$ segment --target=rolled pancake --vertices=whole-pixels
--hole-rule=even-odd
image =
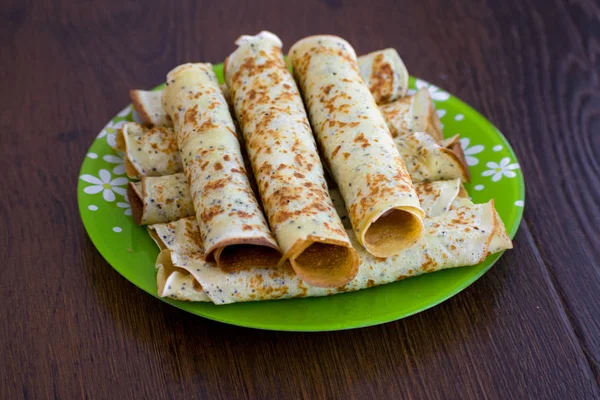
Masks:
[[[394,140],[396,147],[402,158],[410,175],[414,182],[425,182],[456,179],[460,177],[464,181],[469,181],[470,177],[468,167],[454,151],[437,143],[431,136],[421,132],[417,132],[403,137],[399,137]]]
[[[130,98],[134,108],[144,123],[155,126],[171,126],[172,124],[170,118],[162,106],[162,90],[153,91],[149,91],[134,89],[130,91]]]
[[[146,225],[174,221],[185,216],[194,215],[194,211],[192,199],[187,181],[183,173],[161,177],[143,177],[140,182],[130,182],[128,189],[128,198],[130,202],[134,221],[139,225]]]
[[[443,132],[441,124],[428,90],[424,88],[418,90],[415,94],[407,96],[393,102],[381,105],[380,109],[394,138],[405,136],[417,132],[423,132],[428,134],[434,138],[439,145],[443,139]]]
[[[160,254],[156,264],[158,268],[157,275],[157,292],[159,297],[170,298],[181,301],[198,302],[209,302],[211,301],[194,276],[184,269],[175,266],[167,258],[163,261],[160,257],[168,257],[170,251],[165,251]]]
[[[132,89],[130,92],[130,98],[135,111],[136,111],[143,123],[154,126],[163,127],[168,127],[172,126],[171,118],[165,110],[162,104],[163,89],[149,91],[137,89]],[[220,88],[227,103],[230,104],[229,92],[227,86],[223,84]]]
[[[202,238],[200,234],[196,223],[194,217],[186,217],[172,222],[152,224],[147,227],[148,232],[150,236],[161,250],[167,249],[180,254],[189,254],[197,252],[204,252]]]
[[[377,104],[384,104],[401,98],[406,95],[409,84],[409,75],[405,65],[395,49],[390,48],[381,50],[358,57],[358,64],[360,73],[373,96]]]
[[[248,264],[268,266],[276,264],[280,256],[279,248],[268,226],[249,182],[234,124],[211,64],[184,64],[173,69],[167,76],[167,83],[163,95],[163,106],[173,121],[184,172],[189,183],[195,213],[207,258],[214,257],[220,268],[230,271],[246,267]]]
[[[416,244],[423,235],[423,211],[420,207],[411,179],[395,146],[388,128],[372,96],[359,73],[353,48],[343,39],[333,36],[312,36],[297,42],[290,50],[290,58],[308,110],[310,119],[324,157],[341,192],[357,239],[370,253],[378,257],[388,257]]]
[[[359,255],[360,263],[357,276],[346,285],[335,288],[322,288],[311,285],[303,281],[287,266],[272,269],[258,268],[242,270],[232,274],[225,274],[211,263],[205,261],[202,253],[186,254],[179,254],[167,249],[162,251],[157,260],[157,268],[169,270],[174,267],[184,270],[196,280],[199,285],[189,289],[182,290],[176,295],[197,298],[203,291],[214,304],[227,304],[236,302],[324,296],[358,290],[384,284],[425,273],[461,266],[475,265],[484,260],[489,254],[513,247],[501,221],[497,216],[492,201],[484,204],[474,205],[466,199],[460,199],[464,205],[434,217],[425,219],[425,234],[417,245],[403,251],[398,255],[386,259],[376,258],[362,248],[355,239],[352,231],[347,232]]]
[[[182,166],[177,145],[172,127],[164,127],[158,126],[149,128],[134,122],[127,122],[117,131],[116,140],[116,150],[124,152],[125,164],[125,168],[128,178],[139,179],[145,176],[161,176],[174,174],[182,171]]]
[[[344,285],[356,275],[358,266],[358,257],[350,242],[339,217],[329,196],[322,166],[304,106],[293,77],[286,67],[281,49],[282,44],[278,37],[269,32],[262,32],[255,36],[242,36],[236,42],[238,48],[225,60],[225,77],[244,138],[266,215],[283,254],[280,264],[289,259],[294,270],[303,280],[315,286],[334,287]]]
[[[380,110],[384,117],[413,182],[431,181],[460,178],[467,182],[470,181],[469,169],[457,135],[452,138],[444,140],[442,127],[428,90],[423,88],[412,95],[404,97],[391,103],[380,106]],[[426,138],[423,134],[429,135],[431,139]]]

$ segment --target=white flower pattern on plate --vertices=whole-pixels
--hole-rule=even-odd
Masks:
[[[96,194],[102,191],[104,200],[111,202],[115,200],[115,192],[123,196],[126,194],[126,189],[120,186],[126,185],[128,183],[128,179],[123,177],[112,179],[110,172],[104,168],[99,171],[99,178],[88,174],[83,175],[79,178],[84,181],[92,184],[92,186],[87,186],[83,191],[88,194]]]
[[[115,155],[108,154],[103,156],[104,161],[108,162],[112,164],[116,164],[116,165],[112,170],[113,174],[118,175],[123,175],[125,172],[125,166],[123,157],[116,155]]]
[[[116,205],[120,208],[124,209],[124,214],[128,216],[132,216],[132,212],[129,200],[128,199],[127,193],[126,192],[124,196],[123,196],[125,201],[123,202],[118,202]]]
[[[496,182],[502,179],[503,175],[509,178],[513,178],[516,176],[515,169],[519,169],[519,164],[517,163],[510,164],[510,157],[505,157],[499,163],[493,162],[489,162],[485,165],[490,169],[483,172],[481,176],[492,176],[492,181]]]
[[[126,122],[132,120],[132,111],[129,106],[123,110],[107,124],[97,137],[98,138],[102,138],[106,136],[107,143],[114,149],[116,146],[116,131]]]
[[[416,88],[419,89],[423,88],[427,88],[429,92],[432,99],[439,102],[448,100],[450,97],[449,93],[442,90],[438,87],[432,84],[430,84],[420,79],[416,79]]]
[[[471,166],[477,165],[480,161],[473,155],[481,153],[484,149],[484,145],[475,145],[470,147],[470,139],[465,137],[460,139],[460,143],[468,165]]]

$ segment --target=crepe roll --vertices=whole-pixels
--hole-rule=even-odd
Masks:
[[[202,292],[215,304],[219,305],[239,302],[325,296],[364,289],[393,282],[418,275],[455,267],[475,265],[481,262],[490,254],[512,248],[512,244],[494,208],[493,201],[475,205],[465,199],[464,205],[425,220],[425,233],[417,245],[403,251],[398,255],[387,258],[377,258],[362,248],[355,239],[352,231],[347,232],[359,255],[360,262],[358,274],[346,285],[335,288],[324,288],[312,285],[302,280],[287,264],[274,268],[257,268],[247,269],[231,274],[226,274],[205,259],[202,252],[182,254],[167,248],[160,253],[156,265],[159,270],[159,295],[166,292],[161,280],[166,282],[171,275],[175,274],[172,281],[194,278],[196,284],[185,284],[185,289],[171,287],[170,291],[180,300],[204,299]]]
[[[428,134],[440,144],[443,139],[443,132],[441,124],[428,90],[424,88],[420,88],[415,94],[408,96],[387,104],[381,105],[380,109],[387,123],[393,138],[405,136],[417,132],[423,132]]]
[[[311,122],[325,159],[342,194],[357,240],[373,255],[379,257],[389,257],[415,245],[423,235],[423,213],[409,175],[396,148],[386,123],[365,83],[359,73],[354,50],[345,40],[334,36],[312,36],[297,42],[290,50],[290,58],[306,104]]]
[[[470,178],[468,167],[465,160],[459,155],[463,152],[458,153],[452,148],[458,140],[458,137],[451,138],[440,145],[432,136],[422,132],[417,132],[412,134],[395,138],[394,142],[397,149],[402,158],[409,173],[414,182],[427,182],[460,178],[464,181],[468,182]]]
[[[358,256],[351,244],[328,193],[323,169],[303,103],[293,77],[285,65],[279,38],[270,32],[262,32],[255,36],[242,36],[235,43],[239,46],[225,61],[225,78],[231,94],[232,101],[244,138],[266,215],[283,254],[279,265],[289,259],[295,272],[305,281],[315,286],[336,287],[344,285],[356,275],[358,267]]]
[[[164,108],[172,120],[184,171],[188,182],[205,254],[208,259],[214,258],[219,267],[226,271],[237,270],[252,265],[270,266],[276,264],[280,256],[279,248],[271,232],[249,182],[232,118],[211,64],[183,64],[169,72],[162,100]]]
[[[144,177],[140,182],[130,182],[128,189],[128,198],[130,202],[134,221],[139,225],[145,225],[168,222],[174,221],[184,217],[194,215],[194,209],[192,199],[187,181],[183,173],[161,177]]]
[[[409,75],[405,65],[395,49],[390,48],[377,51],[358,57],[358,64],[360,73],[373,96],[375,100],[379,104],[384,104],[399,99],[406,95],[409,84]]]
[[[162,106],[162,90],[152,91],[134,89],[130,91],[130,98],[134,108],[142,121],[146,124],[156,126],[171,126],[172,124],[170,118]]]
[[[116,140],[116,149],[124,153],[125,165],[125,171],[129,178],[138,179],[144,176],[161,176],[174,174],[182,171],[182,167],[179,152],[172,127],[165,127],[157,126],[149,128],[134,122],[127,122],[117,131]]]

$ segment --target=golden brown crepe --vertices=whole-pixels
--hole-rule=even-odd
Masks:
[[[305,281],[315,286],[334,287],[344,285],[356,275],[358,266],[358,257],[350,242],[328,194],[323,170],[302,100],[292,76],[286,67],[281,49],[282,44],[278,37],[269,32],[262,32],[255,36],[242,36],[235,43],[239,46],[225,61],[225,75],[239,123],[241,127],[266,215],[283,254],[280,264],[289,259],[295,272]]]
[[[130,98],[135,110],[138,114],[144,123],[155,126],[171,126],[172,124],[170,118],[162,106],[162,91],[148,91],[135,89],[130,91]]]
[[[417,132],[423,132],[428,134],[434,138],[439,145],[443,139],[443,130],[428,90],[423,88],[412,95],[403,97],[396,101],[381,105],[380,109],[387,123],[391,133],[394,138],[405,136]]]
[[[493,201],[483,204],[474,205],[466,198],[455,197],[449,210],[425,219],[426,233],[417,245],[400,253],[396,256],[384,259],[374,257],[363,249],[354,238],[352,231],[347,231],[360,257],[359,271],[356,277],[346,285],[336,288],[320,288],[304,282],[287,266],[269,269],[261,268],[245,269],[232,274],[225,274],[211,263],[204,260],[202,252],[188,253],[177,253],[175,247],[158,243],[163,250],[157,259],[159,296],[175,298],[179,300],[196,301],[204,295],[215,304],[227,304],[235,302],[323,296],[358,290],[391,282],[420,274],[461,266],[474,265],[484,260],[486,256],[513,247],[504,227],[493,206]],[[178,237],[192,239],[192,235],[179,232]],[[184,230],[193,226],[188,224],[180,224],[179,228]],[[185,281],[186,285],[174,286]],[[186,248],[193,249],[193,243]],[[431,203],[438,203],[437,198]]]
[[[143,177],[140,182],[130,182],[128,189],[128,198],[130,202],[134,221],[139,225],[146,225],[174,221],[185,216],[194,215],[194,211],[193,204],[187,181],[183,173],[159,177]]]
[[[169,72],[163,95],[163,106],[173,122],[183,166],[189,185],[196,217],[203,242],[205,254],[208,258],[214,257],[219,267],[228,271],[243,268],[249,264],[268,266],[276,263],[280,256],[279,248],[267,224],[249,183],[235,127],[211,64],[183,64]]]
[[[125,168],[128,178],[139,179],[145,176],[161,176],[174,174],[183,171],[174,133],[172,127],[158,126],[151,128],[132,122],[127,122],[117,131],[116,140],[116,150],[123,152],[125,161]]]
[[[406,168],[394,144],[388,128],[372,96],[359,73],[353,48],[343,39],[333,36],[313,36],[301,40],[292,46],[289,56],[306,104],[311,122],[324,157],[341,192],[349,213],[349,217],[358,240],[371,254],[380,257],[388,257],[416,244],[423,234],[423,214]]]
[[[358,64],[360,73],[373,96],[375,100],[378,104],[385,104],[401,98],[406,95],[409,83],[409,74],[402,60],[395,49],[390,48],[377,51],[358,57]]]
[[[455,145],[457,137],[451,138],[447,143],[438,144],[434,138],[427,134],[422,132],[417,132],[409,135],[401,136],[394,139],[395,145],[403,160],[413,182],[423,182],[455,179],[460,177],[464,181],[468,182],[470,179],[469,171],[466,162],[461,158],[462,152],[458,153],[450,147]]]

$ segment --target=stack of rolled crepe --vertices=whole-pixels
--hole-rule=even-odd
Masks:
[[[296,62],[306,63],[295,70],[324,159],[339,188],[326,190],[323,172],[296,85],[284,66],[279,38],[263,31],[257,36],[242,36],[237,43],[239,47],[226,61],[226,77],[232,96],[230,106],[237,114],[255,175],[264,209],[283,255],[275,267],[248,262],[236,270],[219,268],[207,248],[198,219],[195,199],[184,174],[172,173],[186,170],[185,155],[180,152],[151,153],[160,134],[163,146],[177,146],[180,118],[168,113],[153,97],[164,93],[132,91],[135,108],[154,129],[130,122],[119,132],[117,144],[134,165],[143,165],[144,174],[137,169],[131,175],[143,179],[131,185],[130,198],[137,223],[149,224],[148,231],[162,251],[157,260],[157,283],[160,296],[189,301],[211,301],[216,304],[298,297],[323,296],[375,286],[423,273],[481,262],[487,255],[513,247],[491,202],[475,206],[468,199],[460,181],[469,178],[457,137],[443,142],[439,121],[427,90],[406,97],[406,69],[396,52],[389,49],[355,59],[351,46],[341,39],[332,37],[310,37],[296,44]],[[302,258],[303,249],[320,249],[321,244],[341,249],[341,263],[335,264],[335,256],[322,263],[311,264],[312,256]],[[299,186],[312,188],[322,206],[296,194]],[[374,167],[364,162],[374,152],[387,157],[387,162]],[[174,153],[181,155],[176,168],[166,171],[167,157]],[[404,195],[388,197],[379,194],[395,182],[395,193],[401,187]],[[395,168],[384,186],[371,177]],[[323,75],[322,64],[328,65],[340,78],[332,79]],[[306,97],[329,88],[330,97],[322,95],[310,102]],[[186,100],[175,104],[179,113],[193,105]],[[335,95],[336,91],[358,96],[359,102]],[[396,219],[392,210],[399,210],[413,217]],[[411,219],[422,231],[411,237]],[[384,259],[376,256],[381,249],[395,254]],[[407,230],[401,235],[393,235],[399,222]],[[377,222],[386,218],[397,223],[380,224],[384,227],[378,230]],[[350,171],[361,172],[364,165],[363,178],[346,174]],[[152,170],[154,164],[162,165],[156,170],[171,172],[170,176]],[[303,229],[300,221],[314,225],[315,229]],[[349,163],[337,162],[339,152]],[[218,90],[211,90],[211,95],[219,99]],[[216,80],[211,79],[210,88],[215,89]],[[371,206],[367,201],[380,196]],[[339,267],[328,272],[327,265]],[[286,168],[292,159],[295,168]],[[297,233],[289,228],[297,223]],[[166,90],[173,88],[170,79]],[[402,158],[406,166],[402,172]],[[197,107],[208,107],[209,102]]]

